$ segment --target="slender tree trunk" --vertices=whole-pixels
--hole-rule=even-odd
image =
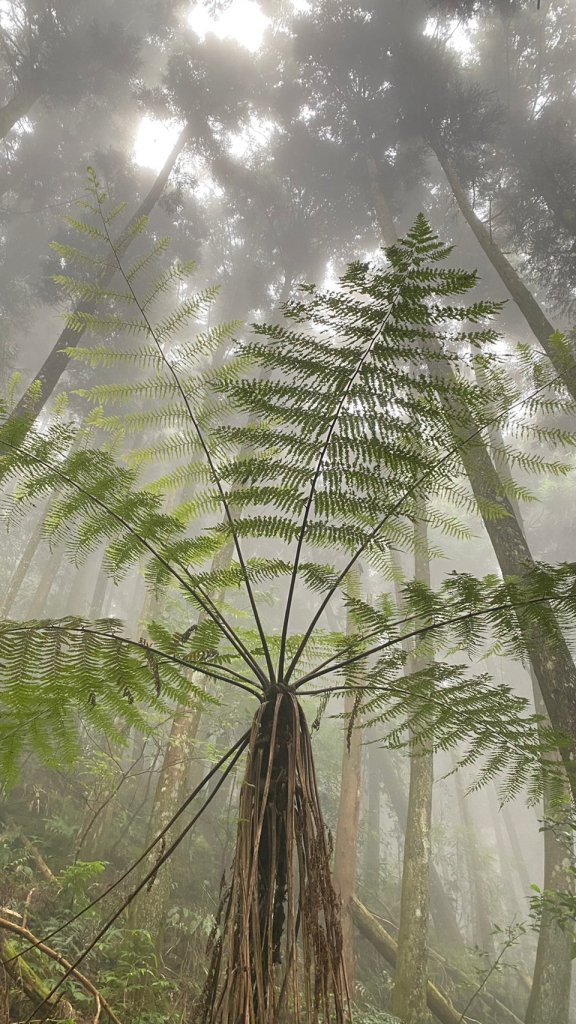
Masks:
[[[504,577],[523,577],[535,569],[535,563],[520,524],[473,417],[459,402],[443,398],[452,422],[452,432],[497,559]],[[569,649],[553,611],[544,605],[537,618],[519,609],[517,616],[549,718],[559,734],[568,734],[570,741],[561,751],[566,766],[573,795],[576,800],[576,772],[573,765],[576,752],[576,669]],[[454,374],[438,343],[430,343],[430,374],[449,387],[445,394],[453,393]],[[501,508],[502,516],[497,518],[482,511],[486,509]]]
[[[441,878],[433,862],[430,869],[430,890],[432,915],[437,935],[442,947],[461,949],[465,943],[451,899],[446,892]],[[408,797],[389,752],[385,752],[386,757],[383,775],[383,782],[385,790],[389,797],[401,829],[405,832],[408,809]]]
[[[429,137],[428,141],[442,168],[461,212],[474,234],[477,240],[531,329],[534,335],[566,387],[572,398],[576,400],[576,360],[572,354],[554,344],[551,338],[555,329],[517,273],[491,237],[489,232],[475,212],[461,183],[454,165],[437,138]]]
[[[473,942],[485,952],[494,954],[494,943],[492,935],[493,926],[491,921],[487,898],[486,881],[479,836],[474,822],[469,812],[469,807],[459,773],[455,771],[454,780],[456,789],[458,809],[464,832],[464,852],[467,868],[470,903],[472,911],[472,930]]]
[[[380,888],[380,853],[381,809],[381,785],[382,765],[379,748],[373,744],[366,747],[365,768],[367,784],[367,800],[365,830],[364,869],[364,888],[371,899],[378,900]]]
[[[526,861],[519,838],[515,823],[509,805],[505,803],[501,812],[504,825],[508,836],[514,859],[514,863],[520,882],[523,894],[525,897],[529,895],[531,882]]]
[[[410,778],[401,888],[401,907],[396,970],[392,1002],[392,1011],[407,1024],[426,1024],[430,1019],[427,1006],[428,959],[427,954],[429,921],[433,772],[433,749],[429,743],[413,742],[410,761]],[[430,571],[426,522],[422,519],[414,524],[415,546],[415,579],[430,588]],[[430,665],[430,657],[422,656],[417,650],[409,657],[406,668],[408,673],[423,671]]]
[[[43,515],[41,514],[31,533],[8,585],[0,612],[1,619],[11,614],[22,585],[28,573],[33,560],[42,541]]]
[[[542,910],[537,951],[530,996],[525,1020],[527,1024],[569,1024],[573,937],[570,929],[559,925],[556,910],[552,904]],[[551,826],[544,829],[544,889],[551,894],[574,894],[574,877],[570,870],[574,863],[572,853],[556,836]],[[554,820],[558,811],[547,788],[544,798],[544,813],[549,822]]]
[[[0,110],[0,139],[4,139],[17,122],[27,115],[34,104],[42,94],[41,77],[32,75],[29,80],[22,83],[14,95]]]
[[[393,970],[396,966],[398,950],[397,942],[381,925],[356,897],[353,897],[350,906],[350,910],[354,923],[361,933],[377,950],[381,954]],[[462,1024],[462,1017],[454,1007],[448,998],[441,993],[437,987],[428,981],[426,990],[427,1006],[441,1024]]]
[[[179,707],[173,718],[150,815],[147,843],[164,828],[179,806],[187,774],[190,756],[196,737],[201,715],[200,709]],[[134,906],[134,919],[136,926],[148,930],[153,936],[157,952],[162,952],[166,918],[172,890],[172,874],[168,865],[164,865],[150,889],[142,894]],[[147,865],[148,870],[158,855],[154,853]]]
[[[109,577],[106,575],[101,566],[97,574],[96,582],[92,596],[88,612],[88,619],[93,620],[102,617],[102,611],[106,601],[110,582]]]
[[[28,616],[32,619],[40,618],[43,615],[47,600],[65,555],[62,546],[59,546],[50,552],[47,563],[46,563],[35,591],[30,601],[28,609]]]
[[[493,823],[498,863],[498,873],[501,883],[501,895],[506,914],[508,920],[512,920],[516,914],[518,906],[522,906],[526,898],[527,894],[525,890],[520,888],[518,882],[518,874],[515,870],[515,860],[513,856],[503,822],[501,809],[496,803],[498,796],[495,785],[489,803]]]
[[[335,892],[340,898],[342,909],[342,928],[343,958],[350,998],[354,999],[355,977],[356,970],[354,944],[354,925],[349,912],[350,903],[355,891],[358,848],[358,831],[360,808],[360,795],[362,768],[362,726],[357,722],[347,736],[343,747],[339,803],[335,843],[333,877]],[[345,711],[347,715],[353,715],[355,696],[347,693],[345,701]],[[347,614],[347,631],[352,632],[354,627],[351,612]]]
[[[32,422],[37,417],[52,394],[68,365],[70,357],[63,349],[77,347],[84,332],[65,327],[61,334],[29,387],[15,407],[10,417],[10,421],[24,418]],[[189,139],[189,129],[184,128],[148,193],[115,244],[119,255],[125,254],[135,237],[134,230],[139,221],[150,214],[162,194],[178,158]],[[97,284],[102,288],[107,288],[118,270],[115,261],[111,260],[109,265],[98,278]],[[97,307],[97,301],[85,301],[75,308],[80,312],[94,313]]]

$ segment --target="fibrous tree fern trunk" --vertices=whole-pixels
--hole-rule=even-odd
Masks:
[[[280,1021],[302,1024],[313,1020],[319,1024],[343,1024],[348,1016],[338,901],[331,882],[328,842],[320,810],[310,737],[304,714],[293,693],[272,689],[254,718],[240,799],[238,832],[231,879],[221,904],[219,926],[213,938],[209,974],[196,1020],[201,1024],[276,1024]]]

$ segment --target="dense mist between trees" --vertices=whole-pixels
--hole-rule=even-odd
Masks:
[[[172,0],[0,0],[0,605],[0,1024],[46,1021],[91,1024],[573,1024],[572,960],[576,955],[576,662],[576,527],[574,522],[576,409],[576,6],[568,0]]]

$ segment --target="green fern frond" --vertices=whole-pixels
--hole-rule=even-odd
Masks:
[[[31,749],[51,763],[71,762],[78,754],[76,717],[96,728],[104,730],[115,742],[122,743],[124,738],[116,723],[119,719],[141,730],[148,731],[150,711],[166,713],[173,701],[213,702],[204,689],[191,681],[175,664],[164,658],[158,658],[158,675],[151,672],[145,645],[127,641],[121,634],[122,624],[114,620],[101,620],[91,623],[70,618],[58,621],[0,622],[0,773],[5,781],[13,783],[18,759]]]
[[[299,689],[327,676],[329,687],[358,683],[366,720],[393,723],[391,742],[402,742],[405,728],[442,746],[469,734],[467,758],[484,759],[484,777],[511,764],[525,778],[544,755],[535,719],[509,690],[463,677],[464,669],[443,665],[398,681],[405,662],[403,643],[408,637],[431,651],[463,651],[471,658],[482,657],[489,644],[520,660],[527,656],[525,622],[544,624],[551,601],[561,628],[568,630],[576,610],[576,566],[541,566],[521,579],[454,575],[433,591],[416,584],[403,586],[403,621],[396,620],[386,599],[372,606],[349,592],[350,575],[361,557],[388,579],[399,573],[392,549],[411,551],[425,485],[429,524],[437,536],[466,541],[473,531],[464,518],[479,511],[466,480],[462,446],[474,446],[474,436],[456,442],[455,426],[468,430],[471,416],[484,428],[497,421],[506,439],[496,453],[525,472],[567,472],[567,464],[508,443],[518,419],[509,413],[521,390],[499,361],[492,322],[502,303],[468,299],[477,274],[444,266],[451,249],[440,242],[422,217],[376,266],[355,262],[332,290],[303,286],[301,298],[285,305],[285,325],[256,324],[250,337],[234,337],[238,324],[205,326],[217,289],[175,294],[192,265],[174,264],[147,280],[167,245],[162,239],[126,270],[109,236],[101,192],[94,178],[92,200],[100,218],[92,232],[88,219],[72,224],[93,243],[111,246],[125,285],[95,294],[64,272],[60,279],[66,294],[99,300],[99,312],[69,314],[69,326],[114,338],[113,348],[100,343],[75,350],[74,356],[89,366],[115,370],[114,376],[78,393],[92,405],[86,428],[113,433],[115,452],[93,443],[73,452],[74,430],[55,423],[44,432],[9,426],[0,435],[0,473],[22,506],[50,498],[44,529],[50,539],[64,542],[74,561],[105,545],[105,570],[116,580],[143,563],[146,582],[156,593],[166,588],[194,612],[196,629],[180,640],[153,622],[148,629],[157,645],[153,657],[178,674],[186,661],[186,675],[174,679],[171,697],[181,698],[191,671],[263,695],[278,683]],[[123,706],[111,679],[126,678],[150,707],[150,663],[138,642],[133,650],[115,635],[87,653],[104,692],[93,714],[121,715]],[[68,633],[33,623],[27,634],[35,661],[40,657],[39,635],[49,634],[45,670],[60,680],[59,658],[80,658]],[[323,633],[319,619],[336,593],[353,617],[355,634]],[[291,613],[305,587],[315,600],[312,621],[302,630],[291,632]],[[272,595],[283,600],[281,623],[265,634],[258,607]],[[474,382],[457,346],[483,354],[482,384]],[[174,309],[155,323],[149,315],[157,299],[174,291]],[[115,439],[142,432],[141,447],[125,458]],[[60,684],[62,736],[76,707]],[[497,496],[479,509],[487,519],[509,514]],[[557,399],[545,393],[523,415],[538,415]],[[165,494],[171,487],[182,489],[169,512]],[[73,625],[88,646],[88,626]],[[7,661],[6,676],[14,681],[15,663]],[[433,536],[430,554],[442,552]],[[73,250],[63,265],[79,261]],[[76,699],[86,692],[85,678]]]

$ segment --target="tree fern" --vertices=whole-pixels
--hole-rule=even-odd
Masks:
[[[392,726],[392,742],[402,742],[403,728],[445,747],[466,733],[465,762],[481,759],[483,779],[507,769],[513,790],[526,778],[538,783],[547,751],[564,738],[543,732],[523,701],[482,676],[469,680],[461,667],[441,663],[399,681],[406,637],[427,637],[437,653],[459,650],[476,657],[492,642],[517,659],[530,652],[516,616],[544,618],[552,605],[566,630],[574,623],[576,566],[542,566],[516,580],[454,574],[435,592],[419,585],[406,588],[402,622],[385,601],[374,611],[343,586],[360,558],[392,575],[394,547],[409,547],[425,489],[430,524],[449,537],[467,537],[469,528],[458,511],[474,508],[462,475],[461,452],[492,421],[504,422],[522,398],[491,353],[500,303],[462,300],[476,283],[475,274],[444,266],[450,254],[420,216],[406,238],[388,250],[380,267],[352,263],[337,288],[326,292],[303,286],[301,300],[285,305],[285,325],[256,325],[249,337],[233,337],[233,326],[208,330],[202,321],[214,291],[185,297],[173,313],[154,319],[155,302],[191,269],[179,265],[146,282],[159,248],[127,269],[111,238],[105,197],[92,177],[86,220],[73,225],[93,243],[107,246],[117,264],[119,287],[89,293],[103,311],[68,322],[114,342],[69,352],[88,365],[120,370],[119,379],[81,391],[94,408],[90,421],[94,430],[112,430],[114,444],[74,449],[74,427],[57,420],[46,430],[8,420],[0,434],[0,474],[20,507],[51,496],[44,532],[53,540],[64,539],[75,562],[106,542],[106,569],[116,580],[141,565],[152,589],[173,588],[193,624],[177,634],[151,622],[152,647],[121,635],[118,624],[90,626],[77,620],[5,626],[4,685],[16,728],[20,723],[18,673],[26,669],[22,707],[39,688],[58,696],[60,737],[77,710],[107,729],[113,713],[135,720],[139,705],[180,698],[191,689],[187,673],[246,690],[261,702],[250,735],[246,784],[231,888],[225,896],[225,931],[216,939],[202,1014],[214,1024],[230,1024],[249,1000],[253,1016],[297,989],[297,975],[322,994],[324,1020],[345,1021],[346,1001],[324,833],[313,774],[310,738],[297,693],[333,692],[353,681],[358,698],[355,713]],[[324,628],[323,616],[336,594],[353,610],[357,633],[349,637]],[[504,454],[526,470],[568,471],[569,466],[506,446]],[[478,384],[457,352],[459,345],[482,351],[485,382]],[[456,444],[452,427],[460,407],[474,413],[479,429]],[[118,455],[121,429],[153,435],[136,454]],[[295,602],[305,590],[316,609],[303,629],[292,633]],[[265,631],[262,608],[270,592],[283,607],[277,627]],[[531,398],[530,415],[548,400],[549,378]],[[267,859],[274,844],[288,853],[270,876]],[[167,510],[166,487],[185,488],[182,499]],[[263,970],[250,957],[257,943],[267,949]],[[302,927],[307,960],[300,963],[295,938]],[[61,249],[63,263],[80,261],[79,251]],[[433,370],[434,360],[452,367],[450,379]],[[71,276],[61,281],[68,294],[80,296]],[[61,669],[70,655],[76,666],[69,677]],[[296,1021],[312,1007],[291,1007]],[[244,928],[252,939],[237,946]],[[505,514],[496,501],[490,515]],[[283,968],[274,974],[282,947]]]
[[[233,339],[234,324],[202,329],[216,289],[186,296],[173,313],[151,321],[155,303],[193,270],[193,263],[171,265],[158,276],[149,274],[164,244],[129,269],[124,269],[108,229],[119,210],[106,211],[104,195],[93,177],[85,210],[91,220],[74,220],[74,228],[111,250],[119,265],[120,287],[106,289],[64,273],[57,279],[73,299],[88,297],[115,311],[94,316],[88,328],[97,336],[114,334],[114,343],[69,350],[72,357],[94,367],[120,370],[120,380],[83,389],[80,394],[96,407],[89,420],[94,429],[132,430],[153,431],[156,439],[144,448],[129,450],[120,465],[110,450],[73,447],[75,428],[57,420],[45,431],[22,432],[10,419],[2,434],[2,477],[16,477],[11,506],[20,508],[48,494],[52,499],[43,529],[51,541],[65,540],[70,557],[77,563],[106,541],[106,570],[117,580],[146,559],[145,576],[152,587],[174,586],[210,623],[212,659],[201,670],[265,692],[277,680],[300,687],[315,677],[313,667],[298,678],[299,661],[320,625],[321,615],[361,554],[385,574],[391,574],[390,547],[410,548],[419,488],[427,487],[429,524],[452,538],[469,538],[468,516],[475,506],[466,488],[442,399],[443,381],[430,375],[423,353],[431,337],[455,367],[458,399],[486,421],[486,408],[502,421],[519,392],[509,381],[502,409],[502,371],[489,351],[498,334],[487,323],[501,307],[493,302],[453,302],[474,287],[475,274],[443,266],[451,251],[436,239],[421,216],[379,269],[352,263],[337,288],[325,293],[306,285],[302,299],[285,306],[286,325],[256,325],[251,337]],[[526,579],[524,591],[502,597],[499,581],[486,581],[480,601],[460,622],[440,595],[427,595],[428,606],[414,611],[451,625],[433,630],[453,645],[455,630],[482,638],[486,623],[518,658],[526,652],[507,605],[544,601],[550,592],[542,590],[535,598]],[[275,593],[286,582],[285,614],[278,635],[265,636],[254,589],[267,584]],[[289,640],[292,603],[300,586],[321,597],[319,608],[305,633]],[[501,453],[528,471],[567,472],[567,464],[507,448]],[[482,353],[484,384],[479,386],[460,365],[456,347],[463,344]],[[211,570],[205,564],[231,543],[237,556],[229,566]],[[358,639],[356,647],[370,685],[369,659],[380,645]],[[187,488],[190,496],[167,512],[163,495],[168,487]],[[222,590],[239,595],[225,620],[213,600]],[[399,638],[382,622],[368,634],[387,647]],[[240,617],[246,589],[257,633],[244,627]],[[277,547],[275,558],[251,555],[251,549],[268,541]],[[82,250],[59,248],[63,263],[82,263]],[[549,568],[543,579],[552,586],[559,577]],[[158,463],[168,464],[154,479],[149,472]],[[328,665],[337,685],[339,663]],[[567,602],[566,587],[555,600]],[[149,479],[137,482],[144,468]]]

